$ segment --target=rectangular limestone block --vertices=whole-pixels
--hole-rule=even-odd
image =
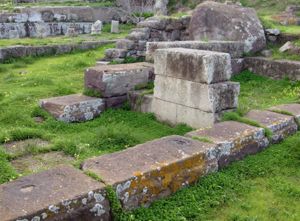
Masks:
[[[104,109],[115,108],[119,108],[121,107],[126,103],[127,99],[127,95],[124,95],[120,96],[107,98],[103,99],[105,100],[106,108]]]
[[[276,106],[269,109],[270,111],[285,112],[290,114],[294,116],[297,121],[300,122],[300,104],[295,103],[293,104],[285,104]]]
[[[160,75],[156,75],[155,82],[154,97],[167,101],[174,103],[183,105],[189,107],[199,109],[206,112],[219,112],[223,110],[237,108],[238,102],[238,97],[240,89],[239,83],[231,82],[225,82],[213,84],[204,84]]]
[[[253,110],[246,115],[247,119],[248,118],[255,121],[268,128],[273,132],[272,140],[272,143],[277,143],[279,142],[288,136],[292,135],[292,134],[296,133],[298,127],[295,121],[293,116],[285,115],[269,111]]]
[[[68,166],[61,166],[54,169],[46,171],[36,174],[20,178],[14,181],[0,185],[0,213],[1,221],[20,220],[89,220],[94,221],[99,220],[110,221],[110,205],[107,199],[104,185],[83,174],[78,170]]]
[[[152,112],[154,113],[158,120],[169,123],[169,124],[174,125],[182,123],[186,124],[194,128],[199,128],[208,127],[219,121],[223,113],[223,112],[214,113],[210,112],[207,112],[197,109],[174,103],[162,100],[158,98],[154,98],[152,102]]]
[[[160,75],[201,83],[209,84],[226,81],[230,79],[232,71],[231,68],[231,59],[229,54],[217,52],[206,51],[189,49],[179,48],[172,48],[170,49],[160,49],[156,50],[154,59],[155,73],[156,75]]]
[[[128,100],[130,104],[131,110],[145,113],[149,113],[152,112],[152,108],[153,94],[149,94],[145,92],[147,92],[147,90],[140,90],[138,91],[130,91],[128,94]]]
[[[85,96],[80,94],[76,94],[74,95],[70,95],[59,97],[55,97],[47,99],[40,100],[40,106],[48,112],[59,121],[63,121],[68,123],[73,122],[82,122],[86,121],[91,120],[100,115],[104,111],[105,107],[105,103],[103,99],[92,97]]]
[[[146,84],[152,76],[154,71],[153,65],[149,63],[133,63],[129,64],[107,65],[93,67],[86,70],[84,79],[85,81],[85,88],[94,90],[101,93],[101,97],[113,97],[117,96],[126,95],[128,91],[132,90],[136,86],[140,84]]]
[[[209,128],[202,129],[191,132],[185,135],[196,139],[207,139],[212,142],[218,145],[218,148],[216,149],[219,167],[221,168],[225,166],[234,161],[243,159],[247,155],[256,153],[267,147],[269,143],[268,139],[264,136],[264,129],[251,126],[237,122],[231,121],[224,122],[218,123]]]
[[[122,204],[125,209],[132,209],[141,206],[146,206],[155,200],[170,195],[185,186],[193,183],[206,174],[217,170],[217,165],[214,154],[215,144],[203,143],[195,140],[179,136],[170,136],[145,143],[132,148],[129,148],[123,151],[94,158],[85,161],[82,165],[83,171],[91,171],[99,176],[108,184],[113,186]]]
[[[148,42],[147,44],[146,57],[147,61],[153,61],[155,52],[157,49],[174,48],[182,48],[191,49],[202,50],[220,52],[228,53],[233,58],[239,58],[243,57],[244,49],[244,43],[242,42],[230,41],[207,41],[209,42],[201,41],[171,41],[167,42]]]

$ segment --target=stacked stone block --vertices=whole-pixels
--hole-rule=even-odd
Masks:
[[[185,123],[193,127],[197,128],[210,126],[219,120],[223,112],[235,109],[238,104],[239,84],[227,81],[231,78],[231,59],[229,54],[224,53],[178,48],[157,50],[154,59],[156,76],[155,78],[154,99],[152,105],[152,110],[160,120],[168,122],[172,124]]]

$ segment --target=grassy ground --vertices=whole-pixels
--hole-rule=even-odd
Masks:
[[[300,61],[300,54],[294,54],[287,52],[283,52],[283,53],[279,51],[279,50],[282,45],[278,45],[270,44],[266,47],[272,51],[272,56],[271,58],[275,60],[283,60],[283,59],[287,60]],[[294,42],[296,46],[300,47],[300,41],[296,41]]]
[[[32,38],[10,39],[1,39],[0,42],[0,47],[2,47],[14,45],[44,45],[59,44],[76,43],[80,43],[85,41],[106,40],[111,40],[119,38],[125,38],[133,27],[133,25],[127,25],[121,24],[120,27],[120,33],[110,33],[110,24],[106,24],[103,26],[102,33],[99,35],[90,35],[88,34],[84,35],[80,35],[76,37],[58,36],[54,37],[40,38]]]

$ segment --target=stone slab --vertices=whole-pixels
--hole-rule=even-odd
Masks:
[[[117,195],[125,209],[132,209],[142,205],[147,206],[154,200],[167,196],[175,192],[179,189],[196,181],[202,176],[217,169],[215,159],[211,152],[216,146],[208,143],[203,143],[188,138],[177,136],[171,136],[145,143],[129,149],[119,152],[90,159],[85,161],[82,166],[84,171],[91,171],[97,174],[107,183],[111,185],[115,188]]]
[[[40,100],[40,106],[48,112],[54,117],[58,120],[66,122],[81,122],[91,120],[100,115],[100,113],[104,111],[105,107],[105,103],[103,99],[85,96],[80,94],[76,94],[74,95],[70,95]]]
[[[290,113],[294,116],[296,120],[300,122],[300,104],[295,103],[293,104],[286,104],[280,105],[273,107],[272,107],[268,110],[273,111],[284,111]]]
[[[219,52],[229,53],[232,59],[233,58],[239,58],[243,57],[244,49],[244,43],[240,42],[230,41],[207,41],[209,42],[201,41],[174,41],[170,42],[166,41],[168,42],[147,42],[147,44],[146,57],[147,61],[153,61],[155,52],[157,49],[174,48],[185,48],[190,49],[203,50]]]
[[[173,48],[169,49],[157,49],[154,57],[155,73],[157,75],[162,75],[195,82],[200,83],[210,84],[229,80],[232,72],[231,67],[231,59],[229,54],[217,52],[206,51],[190,49],[180,48]]]
[[[61,166],[54,169],[42,172],[41,173],[20,178],[14,181],[0,185],[0,216],[2,221],[15,220],[97,220],[110,221],[110,216],[109,212],[110,208],[103,185],[80,172],[80,171],[68,166]]]
[[[121,96],[106,98],[105,99],[106,108],[104,109],[115,108],[119,108],[126,103],[127,99],[127,95],[123,95]]]
[[[292,134],[296,133],[298,127],[295,121],[293,116],[285,115],[268,111],[255,110],[251,110],[246,116],[248,118],[255,121],[268,128],[273,132],[272,140],[272,143],[276,143],[281,141],[288,136],[292,135]]]
[[[161,75],[156,75],[155,81],[154,96],[155,97],[163,100],[193,108],[199,109],[206,112],[219,112],[223,110],[237,108],[238,102],[238,97],[240,89],[239,83],[231,82],[225,82],[213,84],[204,84],[165,76]]]
[[[117,96],[126,95],[128,91],[132,90],[136,86],[140,84],[146,84],[149,80],[149,79],[153,74],[154,70],[152,64],[143,62],[141,63],[121,64],[115,65],[106,65],[93,67],[86,70],[85,75],[85,88],[90,89],[100,92],[102,97],[113,97]]]
[[[152,108],[153,94],[145,94],[145,91],[147,90],[142,90],[138,91],[130,91],[128,94],[128,99],[130,104],[131,110],[145,113],[149,113],[152,112]]]
[[[254,154],[258,152],[267,147],[269,143],[268,139],[264,135],[264,128],[258,128],[237,122],[231,121],[227,121],[225,122],[218,123],[209,128],[205,128],[190,132],[186,136],[194,138],[204,138],[208,139],[214,143],[218,145],[217,151],[218,164],[220,168],[226,166],[230,163],[234,161],[242,159],[246,156],[250,154]]]

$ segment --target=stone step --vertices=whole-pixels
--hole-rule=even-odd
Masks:
[[[231,67],[231,59],[229,54],[217,52],[206,51],[189,49],[181,48],[173,48],[169,49],[157,49],[154,57],[155,71],[155,75],[161,75],[180,79],[200,83],[209,84],[221,82],[229,80],[232,72]]]
[[[142,84],[147,84],[152,77],[154,72],[153,64],[143,62],[141,63],[120,64],[116,65],[106,65],[93,67],[86,70],[84,79],[85,81],[85,88],[88,89],[94,90],[100,93],[102,97],[114,97],[118,96],[125,95],[136,86]]]
[[[287,137],[297,132],[298,127],[295,121],[293,116],[285,115],[277,113],[271,112],[272,111],[251,110],[246,116],[246,117],[259,123],[272,131],[273,133],[271,141],[272,143],[276,143],[281,141]]]
[[[145,92],[147,92],[147,90],[140,90],[138,91],[130,91],[128,94],[128,100],[130,104],[131,110],[145,113],[149,113],[152,112],[152,108],[153,94],[149,94]]]
[[[285,104],[276,106],[269,109],[271,111],[279,111],[286,112],[293,115],[298,122],[300,122],[300,104],[295,103],[293,104]]]
[[[105,103],[103,99],[85,96],[80,94],[76,94],[74,95],[70,95],[45,99],[40,100],[40,106],[48,112],[54,117],[58,120],[70,123],[71,122],[81,122],[91,120],[100,115],[100,113],[104,111],[105,107]]]
[[[99,220],[110,221],[110,206],[107,199],[104,185],[83,174],[80,171],[68,166],[61,166],[54,169],[25,177],[20,178],[14,181],[0,185],[0,216],[2,221],[15,220],[89,220],[94,221]]]
[[[216,170],[216,160],[211,152],[215,148],[215,144],[204,143],[188,138],[177,136],[170,136],[142,144],[132,148],[127,149],[123,151],[94,158],[85,161],[82,166],[83,171],[91,171],[99,176],[108,184],[113,186],[122,204],[125,209],[132,209],[142,205],[147,206],[153,201],[162,197],[165,197],[175,192],[185,186],[193,183],[199,179],[199,177]]]
[[[243,159],[246,156],[250,154],[254,154],[260,151],[269,145],[269,141],[264,134],[264,129],[251,126],[241,123],[233,121],[228,121],[224,122],[218,123],[209,128],[201,129],[187,133],[185,136],[200,140],[206,140],[210,142],[214,143],[218,145],[215,151],[218,159],[218,164],[219,168],[222,168],[230,163],[234,161]]]

